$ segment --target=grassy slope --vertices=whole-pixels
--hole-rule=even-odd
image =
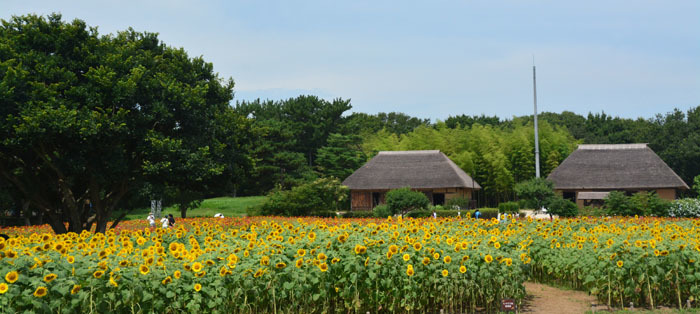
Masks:
[[[266,196],[251,196],[247,197],[219,197],[204,200],[198,208],[187,211],[187,217],[212,217],[217,213],[221,213],[226,217],[240,217],[246,215],[246,208],[260,204],[266,199]],[[127,215],[125,219],[145,219],[150,211],[150,207],[135,209]],[[179,209],[173,205],[162,210],[163,215],[171,214],[178,219],[180,215]],[[116,212],[112,215],[116,219],[122,212]]]

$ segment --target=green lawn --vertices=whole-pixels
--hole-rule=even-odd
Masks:
[[[246,197],[219,197],[204,200],[198,208],[187,211],[187,217],[212,217],[217,213],[221,213],[226,217],[241,217],[246,215],[246,208],[261,204],[266,198],[266,196],[250,196]],[[136,219],[145,219],[150,211],[150,207],[135,209],[126,216],[125,220]],[[162,210],[163,215],[171,214],[177,218],[181,216],[178,208],[173,205]],[[111,215],[115,218],[122,214],[122,212],[116,212]]]

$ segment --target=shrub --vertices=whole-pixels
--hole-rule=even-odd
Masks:
[[[390,216],[394,215],[388,205],[384,204],[375,207],[373,210],[374,217],[383,218]]]
[[[499,211],[502,213],[518,213],[520,208],[519,203],[517,202],[503,202],[505,203],[500,203],[498,206]]]
[[[668,216],[668,210],[671,202],[662,199],[654,192],[638,192],[633,195],[630,200],[633,207],[638,209],[638,211],[641,210],[643,215],[664,216]]]
[[[633,216],[636,214],[641,214],[641,212],[636,210],[633,205],[630,198],[626,196],[623,192],[615,191],[611,191],[605,199],[605,203],[606,211],[608,215],[628,216]]]
[[[315,212],[312,212],[309,216],[319,217],[328,218],[336,217],[338,216],[335,211],[319,211]]]
[[[260,207],[260,214],[265,215],[298,216],[304,216],[320,212],[338,210],[340,205],[348,198],[348,190],[337,178],[322,178],[311,182],[298,186],[286,191],[278,191],[271,193],[269,197]]]
[[[549,199],[547,206],[549,214],[553,215],[557,215],[561,217],[572,217],[578,215],[578,206],[573,202],[567,199],[565,199],[557,195]]]
[[[668,208],[668,216],[681,218],[690,217],[695,218],[700,216],[700,200],[693,198],[687,198],[675,200],[671,202]]]
[[[540,209],[548,203],[550,199],[555,196],[553,189],[553,183],[543,178],[533,178],[533,179],[521,182],[515,185],[514,189],[517,197],[524,201],[524,207]]]
[[[405,214],[406,217],[417,218],[423,218],[430,217],[432,214],[432,212],[427,210],[414,210]]]
[[[445,208],[452,209],[457,209],[454,207],[457,207],[464,210],[469,208],[470,202],[472,201],[468,198],[464,197],[458,197],[456,198],[452,198],[447,200],[445,206]]]
[[[402,188],[389,191],[386,195],[386,203],[389,207],[392,213],[392,214],[403,213],[416,209],[425,209],[431,204],[427,197],[422,192],[414,191],[407,187]]]

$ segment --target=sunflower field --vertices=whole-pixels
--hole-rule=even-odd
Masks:
[[[682,306],[700,296],[700,273],[695,270],[700,254],[700,220],[648,218],[582,218],[552,221],[524,219],[507,221],[463,219],[366,219],[253,217],[217,219],[182,219],[174,229],[143,229],[140,222],[133,222],[104,234],[87,232],[56,235],[40,227],[5,229],[11,238],[0,242],[0,308],[14,312],[33,310],[37,312],[180,312],[347,312],[351,311],[436,312],[441,310],[452,312],[497,311],[502,299],[515,299],[519,304],[525,295],[523,282],[529,280],[555,282],[591,292],[601,300],[615,306],[626,304]]]

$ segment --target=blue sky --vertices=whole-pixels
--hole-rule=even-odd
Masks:
[[[312,94],[328,99],[339,97],[352,100],[353,111],[372,113],[397,111],[420,117],[443,120],[451,115],[497,115],[503,118],[532,113],[532,60],[534,54],[538,76],[538,111],[560,112],[566,110],[581,114],[604,111],[609,114],[628,118],[649,117],[679,108],[684,110],[700,105],[700,1],[379,1],[242,1],[124,0],[118,1],[0,0],[0,18],[30,13],[43,14],[59,12],[67,19],[79,18],[98,28],[101,34],[111,33],[131,27],[140,31],[157,32],[166,44],[184,48],[192,56],[203,56],[222,77],[235,79],[235,100],[288,98],[303,94]]]

